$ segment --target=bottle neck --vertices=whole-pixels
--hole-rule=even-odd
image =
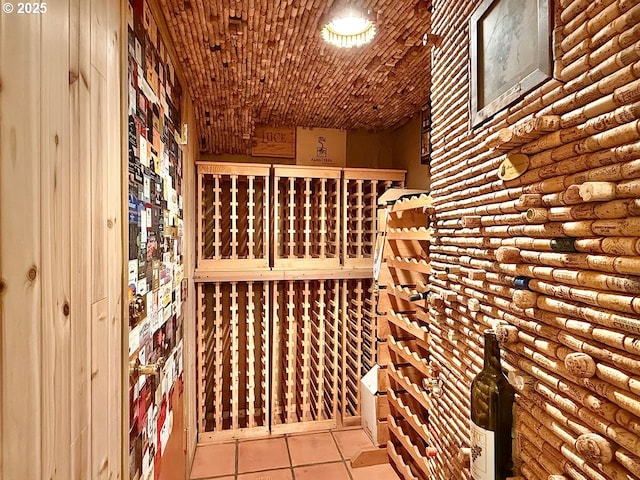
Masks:
[[[485,343],[484,350],[484,369],[492,369],[497,371],[501,371],[500,358],[500,350],[498,341],[495,332],[492,330],[487,330],[484,334],[484,339]]]

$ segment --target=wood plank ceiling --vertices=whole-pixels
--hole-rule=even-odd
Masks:
[[[250,154],[250,136],[256,125],[324,127],[332,128],[381,130],[395,127],[419,110],[429,94],[430,48],[422,45],[422,36],[430,30],[430,0],[353,0],[353,4],[369,10],[376,22],[377,34],[373,42],[360,48],[340,49],[324,43],[319,32],[333,10],[342,5],[332,0],[159,0],[184,71],[195,107],[201,153]]]

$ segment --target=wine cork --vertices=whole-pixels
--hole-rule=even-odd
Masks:
[[[566,356],[564,362],[568,372],[572,375],[582,378],[590,378],[594,376],[596,372],[596,365],[593,359],[588,354],[580,352],[572,353]]]
[[[435,308],[440,309],[444,308],[445,304],[443,299],[440,295],[436,294],[433,294],[428,297],[427,302],[429,305]]]
[[[480,301],[476,298],[470,298],[467,305],[468,305],[469,310],[473,312],[477,312],[480,311]]]
[[[517,306],[524,309],[529,308],[536,306],[537,302],[538,294],[529,290],[516,290],[513,294],[513,303]]]
[[[518,341],[518,331],[517,327],[510,325],[498,325],[495,329],[497,339],[500,343],[505,345],[514,343]]]
[[[579,194],[583,201],[607,201],[617,199],[616,188],[616,184],[612,182],[586,182],[579,186]]]
[[[447,272],[443,271],[436,271],[434,272],[433,273],[434,277],[438,279],[445,280],[449,277],[448,276]]]
[[[524,215],[524,220],[529,223],[544,223],[548,221],[549,217],[548,211],[543,208],[529,208]]]
[[[464,216],[461,221],[463,229],[464,228],[474,228],[481,227],[482,225],[482,220],[480,216]]]
[[[577,439],[575,443],[576,450],[586,459],[591,462],[604,464],[612,462],[613,457],[613,449],[611,443],[603,437],[594,433],[580,435]]]
[[[456,457],[459,463],[464,464],[467,469],[470,463],[471,448],[467,447],[463,447],[458,450]]]
[[[563,475],[549,475],[547,479],[548,480],[568,480],[568,478]]]
[[[484,280],[486,277],[486,272],[479,270],[470,270],[468,273],[468,278],[474,280]]]
[[[542,198],[543,196],[540,194],[523,194],[518,198],[516,206],[520,210],[527,210],[528,208],[539,207],[543,205]]]
[[[500,247],[495,251],[496,260],[501,263],[520,263],[522,260],[520,252],[520,249],[513,247]]]
[[[510,371],[508,377],[510,383],[519,393],[524,394],[528,393],[533,391],[536,382],[535,378],[530,375],[528,375],[523,372],[518,370]]]

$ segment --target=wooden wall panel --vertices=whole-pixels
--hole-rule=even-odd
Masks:
[[[70,196],[70,116],[67,62],[60,62],[56,54],[59,50],[67,52],[69,48],[69,36],[58,37],[60,31],[69,31],[69,11],[68,2],[54,5],[43,18],[41,30],[42,57],[41,70],[49,73],[51,77],[41,85],[40,136],[40,193],[41,197],[40,218],[42,241],[40,252],[42,296],[41,325],[42,341],[41,345],[42,365],[42,400],[43,426],[42,475],[48,477],[59,475],[67,478],[70,474],[70,418],[73,414],[70,410],[70,311],[69,307],[70,289],[70,217],[64,213],[71,211]]]
[[[2,341],[2,396],[0,402],[2,409],[1,421],[2,473],[5,478],[42,478],[42,446],[39,440],[42,436],[41,391],[41,352],[38,340],[41,336],[42,288],[42,266],[40,260],[41,236],[40,213],[40,104],[41,18],[37,16],[16,16],[0,15],[0,66],[2,86],[0,97],[1,124],[0,161],[0,258]],[[30,451],[33,461],[25,462],[23,454]]]
[[[120,8],[118,2],[69,0],[48,4],[47,14],[4,14],[0,17],[1,137],[0,163],[2,236],[0,241],[2,290],[2,397],[1,473],[2,478],[121,478],[121,424],[112,420],[120,416],[121,393],[121,246],[120,54]]]
[[[433,400],[430,422],[439,455],[429,462],[432,479],[470,479],[460,447],[469,447],[469,386],[482,364],[481,334],[485,328],[498,327],[503,334],[504,364],[517,388],[515,457],[519,475],[528,480],[545,480],[552,474],[561,478],[638,479],[638,416],[639,392],[632,386],[637,378],[640,332],[636,307],[639,279],[635,201],[639,172],[638,50],[640,5],[635,1],[590,2],[566,0],[555,1],[553,41],[555,76],[475,129],[469,129],[468,20],[479,3],[438,0],[434,2],[433,31],[443,42],[432,50],[432,193],[436,214],[430,286],[440,299],[430,304],[430,353],[433,363],[445,374],[443,396]],[[507,153],[525,153],[529,158],[529,169],[518,179],[501,181],[497,171]],[[612,452],[612,459],[588,457],[577,441],[584,434],[595,434]],[[590,372],[578,371],[570,363],[577,357],[595,369]],[[554,252],[558,244],[571,245],[566,251]]]

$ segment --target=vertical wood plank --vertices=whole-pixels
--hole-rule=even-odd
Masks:
[[[92,291],[91,299],[93,303],[105,298],[107,294],[107,247],[106,243],[107,239],[106,225],[107,211],[107,194],[105,178],[107,177],[107,161],[105,157],[107,153],[107,141],[105,134],[107,126],[106,81],[96,68],[92,66],[90,75],[91,95],[91,154],[90,158],[91,168],[91,213],[92,223],[91,227]]]
[[[343,200],[342,215],[342,225],[343,223],[342,240],[341,252],[342,254],[342,265],[346,264],[349,257],[348,248],[348,238],[347,234],[348,224],[348,207],[347,209],[348,202],[349,184],[349,180],[343,177],[342,186],[342,196]]]
[[[270,265],[273,266],[275,259],[279,258],[281,254],[280,249],[281,242],[280,235],[280,216],[282,215],[280,203],[280,184],[278,176],[274,176],[274,199],[273,203],[274,207],[273,228],[273,240],[274,244],[273,249],[273,259],[271,259]],[[268,203],[269,200],[267,196],[264,202]],[[269,237],[268,232],[265,232],[267,240]],[[264,223],[268,226],[268,221]],[[267,248],[267,255],[269,251]],[[284,223],[282,227],[284,229]]]
[[[205,336],[205,314],[203,305],[204,301],[204,284],[200,283],[197,288],[197,304],[196,335],[198,340],[197,355],[197,374],[196,374],[198,393],[198,422],[200,431],[204,433],[206,425],[206,398],[205,394],[206,380],[206,375],[205,371],[210,367],[205,363],[207,340]]]
[[[311,256],[311,197],[311,178],[305,176],[304,180],[305,184],[304,199],[304,258],[310,258]]]
[[[195,286],[192,280],[196,263],[196,250],[188,239],[195,238],[197,218],[195,214],[196,208],[193,195],[185,194],[183,198],[184,204],[184,238],[188,240],[184,244],[185,276],[188,280],[186,304],[183,309],[184,313],[184,345],[183,358],[186,392],[184,401],[185,417],[185,423],[187,442],[186,448],[187,458],[186,466],[188,470],[194,457],[197,438],[197,398],[195,389],[196,379],[196,346],[195,323],[198,319],[195,313]],[[196,177],[195,166],[197,141],[190,141],[187,146],[183,163],[184,167],[184,176],[185,192],[191,191],[196,186]],[[184,95],[184,109],[190,131],[195,132],[195,123],[193,107],[188,95]]]
[[[256,392],[255,393],[256,367],[255,325],[255,312],[253,282],[249,281],[247,284],[247,301],[246,306],[247,312],[246,316],[247,320],[247,330],[246,328],[247,344],[246,374],[247,382],[247,399],[248,427],[256,427],[255,414]]]
[[[291,177],[289,179],[289,192],[288,190],[289,198],[289,227],[288,231],[289,241],[289,249],[288,258],[295,258],[295,247],[296,239],[295,222],[296,214],[295,209],[296,201],[295,178]]]
[[[270,314],[271,310],[270,301],[270,282],[263,281],[263,308],[261,320],[262,331],[261,340],[262,338],[261,353],[262,383],[261,387],[263,415],[262,413],[263,426],[270,426],[270,420],[272,417],[272,404],[269,400],[271,397],[271,388],[275,388],[272,381],[272,375],[278,375],[278,371],[272,371],[272,360],[270,354],[270,345],[274,345],[274,357],[276,352],[275,344],[279,343],[273,340]],[[276,356],[276,361],[273,366],[278,365]],[[274,317],[273,322],[275,322],[275,308],[274,311]]]
[[[247,242],[248,254],[247,259],[254,259],[254,247],[255,243],[254,239],[255,229],[255,215],[254,211],[255,203],[255,188],[254,184],[255,176],[248,176],[248,205],[247,203],[248,210],[247,223],[248,221],[247,234],[248,238]]]
[[[270,399],[270,426],[280,423],[280,416],[282,412],[281,398],[282,386],[282,378],[281,365],[283,364],[281,348],[282,343],[281,338],[283,338],[285,333],[282,326],[282,321],[280,309],[280,305],[278,301],[279,291],[279,282],[275,281],[271,284],[272,306],[272,315],[270,336],[266,337],[268,342],[265,346],[265,355],[267,359],[267,371],[269,374],[266,378],[272,392],[266,397]],[[273,345],[271,354],[269,354],[268,345]],[[270,369],[270,363],[272,363],[272,367]]]
[[[214,394],[215,400],[215,430],[223,430],[223,396],[224,386],[223,382],[224,368],[222,326],[223,322],[221,286],[219,282],[215,282],[215,298],[214,302],[215,308],[215,315],[214,319],[215,329],[215,375],[216,381],[213,387],[215,392]]]
[[[230,307],[231,310],[230,315],[231,352],[231,393],[232,397],[231,414],[232,428],[235,430],[239,428],[239,383],[240,379],[239,350],[239,310],[237,282],[231,282]]]
[[[270,259],[271,253],[270,246],[271,228],[270,219],[271,221],[270,212],[270,177],[268,176],[264,178],[263,209],[264,214],[263,221],[263,241],[264,249],[262,253],[268,266],[272,266],[273,264],[271,257]],[[278,222],[277,209],[278,202],[277,193],[277,189],[274,190],[274,206],[275,210],[274,213],[273,226],[275,247],[274,249],[277,253],[277,226]]]
[[[107,410],[110,419],[122,418],[122,385],[128,385],[128,373],[123,377],[123,358],[121,349],[123,325],[122,316],[122,306],[125,265],[123,254],[123,234],[122,207],[125,198],[122,188],[122,166],[128,149],[124,148],[122,137],[128,130],[128,123],[123,117],[121,85],[120,12],[120,2],[105,1],[106,16],[106,89],[107,167],[107,174],[104,179],[107,196],[106,217],[101,220],[107,228],[107,274],[108,318],[109,366]],[[109,457],[108,478],[117,478],[121,476],[121,466],[120,455],[123,438],[121,422],[110,420],[109,425]]]
[[[318,323],[317,329],[318,339],[318,379],[317,408],[317,416],[316,420],[323,420],[324,414],[325,375],[325,365],[326,336],[325,300],[325,286],[326,280],[319,280],[317,313]]]
[[[237,259],[238,257],[237,246],[238,248],[238,227],[237,223],[238,217],[238,202],[237,198],[238,188],[238,175],[230,175],[231,181],[231,259]]]
[[[320,181],[320,258],[326,258],[326,242],[327,236],[326,207],[327,197],[326,192],[327,178],[321,178]]]
[[[310,282],[305,279],[304,284],[302,308],[303,310],[302,320],[303,328],[303,333],[302,372],[302,421],[311,421],[310,395],[311,365],[311,329],[310,306]]]
[[[339,314],[340,306],[339,299],[340,291],[347,282],[346,280],[332,280],[333,303],[332,316],[333,340],[332,338],[333,348],[332,354],[333,362],[331,374],[333,378],[332,403],[333,407],[332,418],[336,418],[338,414],[338,397],[339,393],[338,384],[339,377],[338,372],[338,366],[340,361],[338,344],[339,340]]]
[[[341,347],[341,361],[340,374],[341,384],[340,388],[341,392],[341,414],[344,420],[346,416],[347,410],[347,366],[350,349],[348,351],[348,339],[347,339],[349,324],[349,318],[348,309],[349,311],[348,298],[349,280],[342,280],[342,288],[340,288],[340,305],[342,305],[340,319],[341,323],[340,330],[342,336]]]
[[[108,299],[104,298],[92,305],[91,346],[91,407],[92,447],[92,473],[91,478],[99,480],[109,478],[109,436],[103,433],[109,432],[109,424],[111,420],[106,411],[105,399],[109,397],[109,346],[107,341],[109,334],[109,308]],[[102,436],[98,432],[103,432]]]
[[[207,223],[203,217],[203,203],[205,199],[205,194],[203,178],[205,174],[199,173],[197,175],[197,217],[198,225],[196,229],[197,235],[197,261],[199,265],[204,257],[204,249],[205,249],[203,232],[205,224]],[[214,235],[214,243],[217,241]],[[215,214],[217,218],[217,212]]]
[[[90,241],[91,237],[90,196],[91,177],[90,162],[77,160],[90,158],[90,61],[91,44],[90,35],[90,3],[79,0],[71,0],[70,5],[70,111],[71,203],[74,207],[74,213],[71,217],[71,294],[70,302],[71,354],[71,447],[71,479],[90,478],[90,410],[91,406],[90,387],[90,356],[91,280]]]
[[[47,72],[48,80],[41,83],[41,136],[41,202],[40,210],[41,234],[44,241],[41,246],[42,284],[42,312],[41,316],[42,334],[41,350],[42,358],[42,476],[52,478],[58,475],[62,478],[69,478],[71,461],[70,358],[70,238],[70,179],[69,86],[68,82],[69,62],[69,0],[50,5],[47,14],[42,16],[41,36],[42,72]],[[68,54],[61,59],[60,50]]]
[[[297,421],[296,397],[296,375],[297,345],[297,330],[295,314],[295,293],[293,281],[287,281],[287,307],[288,311],[287,322],[288,326],[287,333],[287,342],[288,346],[287,359],[287,391],[286,395],[287,405],[287,423],[292,423]]]
[[[40,39],[41,15],[0,15],[0,79],[2,86],[0,93],[0,227],[0,277],[3,286],[0,293],[1,353],[1,428],[2,472],[5,478],[42,478],[41,454],[41,359],[40,355],[42,266],[40,262],[41,235],[40,230],[40,143],[32,139],[40,139],[40,78],[41,48]],[[24,452],[29,452],[30,461],[25,461]],[[21,248],[15,248],[18,241]]]
[[[222,213],[221,209],[222,207],[222,196],[220,182],[220,175],[214,175],[214,202],[215,206],[214,229],[215,259],[221,259],[221,254],[222,234],[221,230],[220,221]]]

